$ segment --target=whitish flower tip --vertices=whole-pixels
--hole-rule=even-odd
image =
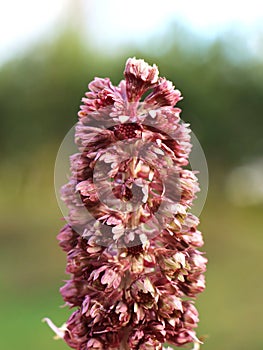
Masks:
[[[194,345],[195,346],[191,349],[194,350],[200,350],[200,343],[202,342],[195,342]]]
[[[61,327],[57,327],[49,318],[44,318],[43,317],[42,322],[46,322],[48,325],[53,331],[56,335],[55,334],[54,339],[63,339],[65,334],[66,329],[67,331],[67,326],[65,322]]]

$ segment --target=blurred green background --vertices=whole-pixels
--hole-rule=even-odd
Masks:
[[[66,276],[64,272],[66,257],[58,247],[56,236],[63,223],[53,188],[53,171],[57,150],[64,136],[77,120],[77,113],[81,98],[94,76],[109,76],[115,84],[121,79],[126,59],[134,56],[159,65],[160,75],[172,80],[185,96],[179,105],[183,109],[182,118],[191,124],[192,129],[202,145],[207,158],[210,176],[210,183],[207,201],[201,216],[201,229],[204,235],[205,247],[209,261],[207,275],[207,289],[197,300],[201,320],[197,335],[206,337],[202,350],[263,350],[262,327],[263,314],[262,301],[263,286],[262,275],[262,254],[263,164],[262,160],[263,142],[262,132],[263,124],[263,56],[250,54],[240,33],[230,32],[210,42],[196,36],[175,21],[170,23],[156,39],[154,34],[141,44],[127,42],[124,46],[105,50],[97,45],[94,38],[79,30],[79,24],[75,16],[69,17],[45,36],[3,62],[0,67],[0,119],[1,169],[0,210],[1,214],[0,247],[0,296],[1,310],[0,327],[1,331],[0,344],[1,349],[40,350],[66,350],[67,346],[61,341],[53,341],[52,332],[40,321],[44,317],[50,317],[58,325],[62,324],[70,313],[67,309],[58,307],[63,304],[58,290]]]

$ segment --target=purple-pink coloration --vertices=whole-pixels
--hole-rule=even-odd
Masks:
[[[151,66],[142,60],[132,58],[127,61],[124,73],[125,79],[116,87],[107,79],[96,78],[90,84],[79,113],[79,121],[76,128],[76,142],[81,153],[71,156],[72,177],[62,190],[62,197],[69,208],[68,224],[62,229],[58,236],[60,246],[67,254],[67,272],[71,277],[61,289],[61,293],[66,303],[75,310],[64,327],[64,339],[71,348],[78,350],[112,350],[127,349],[146,350],[163,349],[164,342],[177,346],[199,342],[195,332],[198,321],[198,313],[192,300],[205,289],[204,274],[207,260],[198,249],[203,245],[202,235],[197,228],[200,220],[188,211],[199,188],[197,179],[193,172],[184,168],[188,163],[188,158],[191,147],[188,125],[179,120],[180,109],[174,106],[182,98],[179,90],[175,89],[171,82],[159,77],[156,65]],[[147,159],[137,156],[120,161],[119,147],[112,146],[132,140],[136,143],[136,150],[146,144],[150,145],[145,152]],[[101,200],[111,195],[119,202],[130,205],[131,210],[114,209],[114,203],[108,206]],[[90,213],[96,224],[85,221],[78,208],[83,208]],[[149,162],[150,156],[159,164],[158,170]],[[144,122],[146,116],[155,121],[152,126]],[[142,105],[141,97],[149,92]],[[97,184],[94,179],[95,170],[98,174]],[[176,137],[169,137],[170,130]]]

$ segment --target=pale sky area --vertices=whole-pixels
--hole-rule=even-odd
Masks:
[[[247,35],[248,40],[254,40],[255,36],[263,30],[263,0],[255,0],[246,1],[238,0],[164,0],[160,1],[138,0],[128,1],[120,0],[13,0],[0,0],[0,61],[11,56],[24,47],[54,29],[59,22],[67,23],[70,13],[74,11],[69,10],[70,3],[79,4],[78,10],[76,7],[75,14],[79,11],[90,35],[96,42],[99,47],[107,46],[108,48],[120,45],[128,40],[139,43],[156,32],[161,33],[172,20],[181,22],[185,26],[197,34],[209,39],[216,37],[226,29],[238,28]]]

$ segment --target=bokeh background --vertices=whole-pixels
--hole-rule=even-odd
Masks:
[[[109,76],[115,84],[121,79],[126,58],[135,56],[158,65],[161,74],[174,82],[185,95],[179,106],[183,109],[182,119],[190,123],[206,154],[210,175],[210,183],[207,201],[201,216],[201,229],[204,233],[205,247],[209,261],[207,275],[207,289],[197,300],[201,320],[198,335],[206,338],[202,350],[263,350],[262,322],[263,267],[262,263],[263,153],[263,9],[260,1],[252,0],[248,3],[233,0],[197,1],[150,1],[92,0],[20,1],[11,0],[0,4],[0,142],[1,146],[0,185],[0,302],[1,306],[0,329],[0,348],[10,350],[67,350],[63,341],[54,341],[52,332],[40,320],[46,316],[51,317],[57,325],[61,325],[69,314],[68,310],[60,307],[63,303],[58,290],[67,277],[64,273],[66,258],[57,245],[56,236],[63,223],[53,188],[53,171],[57,150],[64,136],[77,120],[78,106],[89,81],[95,76]]]

